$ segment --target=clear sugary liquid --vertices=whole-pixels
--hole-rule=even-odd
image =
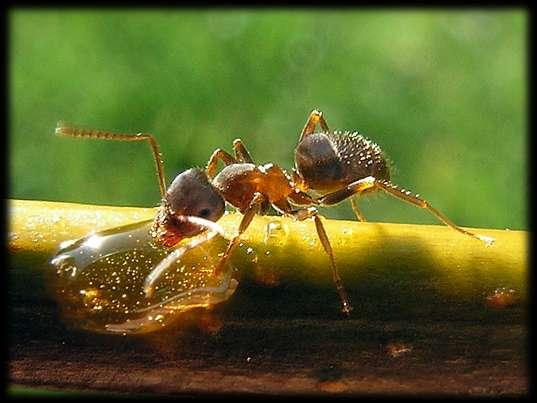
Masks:
[[[178,318],[180,313],[198,307],[208,308],[229,298],[234,292],[238,283],[231,276],[233,269],[229,264],[219,277],[213,276],[213,269],[225,244],[224,239],[219,237],[188,252],[178,261],[172,264],[156,283],[153,295],[149,299],[144,292],[144,281],[153,268],[173,250],[155,245],[149,231],[153,220],[149,220],[96,233],[63,247],[51,261],[53,268],[53,287],[61,308],[68,320],[74,321],[77,326],[94,331],[124,334],[131,333],[145,333],[161,329]]]

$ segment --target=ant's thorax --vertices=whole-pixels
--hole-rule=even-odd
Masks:
[[[256,192],[262,194],[271,204],[287,198],[294,190],[289,175],[280,167],[271,163],[259,166],[249,163],[238,163],[227,166],[214,178],[212,182],[216,189],[221,193],[225,200],[242,212],[247,209]]]

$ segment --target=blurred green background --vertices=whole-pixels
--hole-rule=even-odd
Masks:
[[[526,58],[528,17],[524,11],[346,9],[342,10],[260,9],[64,10],[12,9],[9,15],[9,166],[10,170],[9,197],[116,205],[149,206],[159,204],[159,194],[151,156],[147,144],[104,142],[54,137],[55,123],[61,119],[78,126],[128,132],[149,132],[156,136],[163,152],[168,180],[190,166],[204,166],[212,151],[219,146],[230,151],[233,139],[241,137],[258,163],[274,162],[290,169],[298,136],[311,109],[322,109],[331,129],[356,129],[378,143],[394,163],[393,182],[422,195],[459,225],[480,227],[527,229],[527,152]],[[374,195],[361,200],[362,210],[369,220],[414,223],[438,223],[430,214],[383,195]],[[349,204],[322,210],[328,218],[354,218]]]

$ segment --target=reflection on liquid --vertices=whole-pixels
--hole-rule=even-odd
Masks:
[[[96,233],[64,246],[51,261],[54,270],[52,282],[60,306],[66,317],[80,327],[99,332],[126,333],[146,333],[160,329],[176,319],[179,313],[197,307],[208,308],[229,298],[234,292],[238,284],[236,280],[231,278],[233,269],[229,264],[219,277],[213,276],[213,269],[218,257],[218,242],[191,250],[165,272],[156,284],[154,294],[148,299],[144,293],[144,281],[153,268],[173,250],[163,248],[155,244],[149,233],[152,220],[138,223]]]

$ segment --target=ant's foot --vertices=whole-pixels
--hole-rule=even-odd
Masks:
[[[487,236],[485,236],[477,235],[477,238],[485,243],[486,246],[488,247],[492,246],[495,242],[495,239],[491,237]]]
[[[341,311],[344,313],[347,318],[351,317],[350,316],[350,314],[353,309],[349,302],[344,302],[342,305]]]

